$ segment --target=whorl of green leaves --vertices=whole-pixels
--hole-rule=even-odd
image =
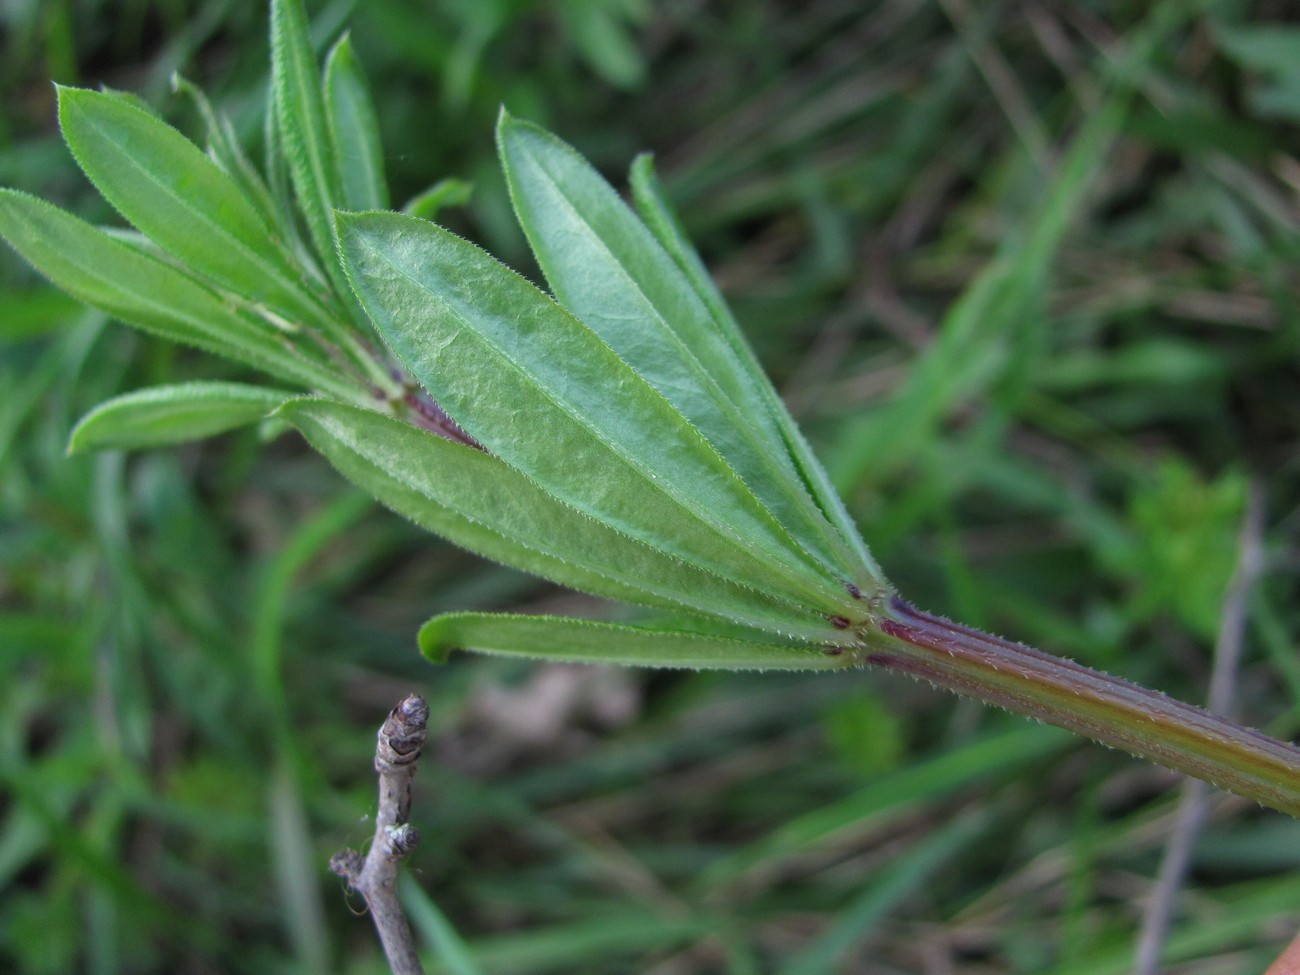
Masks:
[[[832,668],[854,663],[855,628],[877,607],[886,587],[843,506],[754,357],[665,202],[646,157],[631,178],[636,211],[574,150],[541,129],[502,114],[497,142],[516,212],[546,277],[553,299],[475,246],[418,217],[390,212],[374,108],[358,60],[346,36],[319,68],[300,0],[275,0],[271,13],[272,60],[267,173],[258,172],[199,90],[180,80],[208,125],[206,152],[126,95],[62,88],[58,112],[66,141],[85,174],[136,232],[98,229],[29,196],[0,190],[0,233],[41,272],[67,291],[131,325],[256,367],[279,384],[276,390],[236,383],[186,383],[130,393],[97,407],[74,430],[68,449],[135,448],[178,443],[273,417],[296,428],[349,479],[403,516],[477,553],[574,588],[655,611],[634,625],[475,614],[432,620],[419,639],[432,659],[456,647],[574,659],[691,667]]]

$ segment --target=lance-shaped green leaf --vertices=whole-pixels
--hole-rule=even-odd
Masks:
[[[340,248],[354,289],[377,328],[406,367],[460,425],[480,443],[562,501],[658,549],[761,591],[774,590],[828,614],[850,616],[856,609],[841,580],[817,565],[771,516],[692,425],[579,320],[481,249],[432,224],[397,214],[337,214]]]
[[[756,633],[754,642],[680,631],[665,631],[564,617],[479,613],[449,613],[432,618],[421,628],[418,639],[422,653],[433,662],[443,662],[456,649],[565,662],[670,668],[745,670],[834,670],[857,665],[851,654],[828,653],[797,644],[768,641]]]
[[[194,382],[144,389],[118,396],[97,406],[77,423],[69,437],[68,454],[98,449],[141,449],[176,444],[204,438],[257,422],[296,393],[245,384],[218,382]]]
[[[774,426],[749,377],[735,370],[727,341],[708,323],[708,313],[668,256],[610,186],[574,149],[541,128],[512,118],[503,109],[498,126],[500,153],[518,215],[558,300],[602,334],[619,331],[618,316],[629,314],[635,301],[636,326],[651,330],[646,351],[634,345],[636,335],[618,336],[618,342],[642,358],[672,347],[679,359],[685,349],[699,362],[710,381],[764,432],[767,445],[780,447]]]
[[[264,169],[267,188],[278,215],[277,224],[293,228],[291,239],[295,258],[306,267],[310,269],[318,280],[323,280],[325,274],[320,269],[308,243],[303,238],[298,229],[298,211],[294,204],[291,180],[289,173],[276,99],[273,95],[267,101],[263,122],[264,160]]]
[[[557,300],[587,324],[683,414],[707,439],[794,537],[834,572],[865,587],[873,580],[858,571],[860,561],[813,501],[760,394],[734,364],[732,350],[688,280],[639,219],[612,188],[575,150],[549,133],[502,113],[498,128],[499,149],[516,213]]]
[[[465,206],[472,196],[474,188],[473,184],[457,178],[445,178],[437,182],[408,201],[402,208],[402,212],[423,219],[433,221],[443,208]]]
[[[644,153],[636,159],[631,169],[630,182],[635,205],[646,225],[688,280],[695,293],[706,308],[718,333],[725,338],[733,353],[731,364],[740,372],[736,382],[746,384],[761,395],[796,468],[814,499],[875,577],[881,578],[881,574],[862,539],[856,525],[824,470],[763,370],[724,299],[670,206],[654,171],[652,157]]]
[[[243,362],[293,384],[353,400],[358,392],[338,379],[334,370],[299,353],[268,325],[247,319],[208,289],[173,266],[148,255],[40,199],[16,191],[0,189],[0,233],[17,252],[57,286],[92,307],[156,335]]]
[[[301,0],[272,0],[271,10],[272,86],[276,120],[291,179],[311,238],[321,262],[331,273],[335,266],[330,218],[331,211],[341,200],[337,163],[333,154],[318,70],[308,31],[306,15]]]
[[[512,567],[594,595],[672,610],[685,609],[820,644],[836,642],[843,634],[822,617],[681,562],[632,539],[558,501],[496,457],[420,430],[393,417],[321,399],[299,399],[286,404],[275,416],[295,426],[341,473],[395,512],[465,548]]]
[[[239,190],[258,211],[268,225],[273,226],[284,241],[292,242],[293,230],[282,225],[280,213],[263,178],[245,152],[228,117],[216,111],[202,89],[178,73],[173,73],[171,81],[173,91],[184,94],[190,98],[204,123],[208,156],[237,186]]]
[[[162,248],[198,273],[235,294],[314,323],[324,318],[321,307],[298,285],[297,274],[274,239],[274,232],[229,176],[181,133],[152,115],[117,97],[87,89],[59,88],[59,118],[65,140],[90,181],[127,220]]]
[[[333,47],[327,58],[324,85],[328,127],[340,176],[342,207],[353,210],[388,209],[389,201],[378,122],[367,82],[349,37],[346,33]]]

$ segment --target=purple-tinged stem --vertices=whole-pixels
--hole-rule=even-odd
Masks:
[[[866,634],[865,664],[883,666],[1069,730],[1158,763],[1300,818],[1300,749],[1159,693],[1049,654],[922,612],[895,595],[884,604],[873,633]]]
[[[416,391],[407,391],[404,397],[404,403],[411,412],[412,419],[415,424],[447,439],[481,450],[481,445],[462,430],[436,403]]]

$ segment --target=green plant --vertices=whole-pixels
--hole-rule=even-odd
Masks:
[[[899,598],[881,574],[825,474],[770,385],[666,203],[646,156],[631,169],[635,214],[588,164],[554,136],[502,113],[497,138],[516,213],[555,296],[553,300],[473,245],[416,216],[389,212],[377,129],[364,78],[346,38],[331,50],[321,83],[299,3],[285,0],[272,11],[273,80],[265,178],[252,164],[227,126],[187,84],[207,119],[208,156],[127,94],[61,89],[60,116],[65,139],[85,173],[137,232],[104,231],[19,191],[0,195],[0,234],[62,289],[128,323],[260,369],[282,388],[217,382],[160,387],[110,400],[76,425],[71,450],[170,444],[261,420],[269,433],[291,425],[348,477],[393,510],[477,553],[583,591],[649,610],[632,623],[484,614],[448,614],[426,623],[419,640],[426,655],[437,660],[453,648],[651,666],[816,669],[886,666],[1124,748],[1293,814],[1300,814],[1300,758],[1294,748],[1122,681],[918,611]]]

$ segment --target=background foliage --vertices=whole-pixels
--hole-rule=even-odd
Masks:
[[[382,972],[377,946],[324,866],[330,852],[367,836],[374,727],[410,688],[430,697],[434,743],[418,780],[415,820],[425,836],[406,895],[417,926],[448,972],[1123,972],[1177,796],[1169,774],[1034,725],[883,676],[707,675],[534,668],[466,657],[435,670],[414,653],[413,631],[432,612],[460,607],[598,613],[597,606],[439,544],[362,500],[297,440],[234,435],[172,452],[63,457],[74,418],[113,392],[180,378],[239,378],[234,367],[145,339],[53,293],[6,252],[0,274],[0,971],[30,972]],[[512,263],[528,268],[492,152],[498,104],[555,130],[616,177],[646,147],[770,370],[831,468],[884,569],[915,602],[1200,701],[1250,484],[1262,493],[1268,570],[1250,602],[1240,716],[1287,739],[1300,727],[1296,604],[1300,206],[1300,25],[1283,22],[1284,4],[968,3],[964,0],[716,4],[622,0],[373,0],[312,7],[322,46],[348,22],[379,101],[397,203],[446,178],[474,186],[468,203],[441,216]],[[61,2],[0,7],[0,178],[96,219],[111,219],[58,142],[50,81],[135,90],[192,133],[191,105],[168,92],[174,69],[203,84],[255,142],[266,77],[264,10],[248,3]],[[1300,824],[1218,795],[1169,944],[1182,972],[1259,971],[1300,923]]]

